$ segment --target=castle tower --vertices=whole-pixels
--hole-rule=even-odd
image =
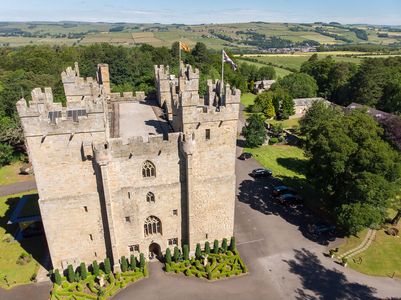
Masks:
[[[187,220],[187,241],[192,252],[195,248],[197,243],[212,242],[216,239],[220,241],[224,238],[228,239],[233,235],[234,223],[235,189],[236,185],[235,178],[235,170],[237,127],[239,112],[240,90],[233,90],[226,84],[223,98],[219,97],[220,82],[213,83],[209,82],[208,95],[203,99],[198,96],[199,71],[186,66],[179,79],[181,96],[180,101],[182,113],[182,129],[185,139],[183,147],[186,156]]]
[[[154,70],[155,78],[157,93],[157,98],[159,106],[164,108],[166,111],[168,119],[171,121],[173,116],[173,108],[172,108],[174,100],[178,97],[177,91],[178,81],[176,77],[169,72],[169,66],[165,67],[162,65],[158,66],[154,66]]]

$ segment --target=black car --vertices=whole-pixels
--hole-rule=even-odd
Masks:
[[[250,173],[250,177],[251,176],[255,178],[262,177],[271,177],[272,175],[272,171],[267,169],[261,168],[259,168],[254,170]]]
[[[308,233],[314,237],[318,237],[322,235],[325,235],[334,236],[335,234],[336,227],[335,226],[325,222],[315,222],[317,223],[309,224],[308,225]]]
[[[290,205],[294,205],[301,204],[302,202],[302,198],[298,195],[287,193],[289,194],[282,194],[282,195],[278,197],[278,199],[281,204]]]
[[[281,195],[288,194],[296,194],[296,192],[291,188],[287,186],[281,185],[283,186],[277,186],[273,188],[272,193],[273,196],[277,197]]]
[[[252,158],[253,154],[252,156],[252,153],[245,152],[241,154],[238,158],[238,159],[243,160],[248,160],[246,159]]]

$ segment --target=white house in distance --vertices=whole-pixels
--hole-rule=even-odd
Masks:
[[[313,104],[314,102],[318,101],[322,101],[328,104],[328,105],[332,104],[332,103],[323,98],[319,97],[315,97],[311,98],[301,98],[293,99],[294,103],[294,106],[295,114],[289,117],[291,119],[303,117],[306,112]]]

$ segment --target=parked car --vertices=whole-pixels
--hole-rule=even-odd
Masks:
[[[272,176],[272,171],[267,169],[261,168],[259,168],[254,170],[250,173],[250,177],[251,176],[255,178],[262,177],[268,177]]]
[[[252,153],[245,152],[241,154],[238,158],[238,159],[242,160],[246,160],[253,157]]]
[[[300,204],[303,202],[301,197],[298,195],[293,194],[289,193],[285,194],[283,194],[278,197],[278,199],[281,204],[290,205],[295,205]]]
[[[274,187],[272,191],[272,195],[275,197],[277,197],[284,194],[296,194],[295,190],[287,186],[281,185],[283,186],[278,186]]]
[[[314,237],[318,237],[324,234],[326,234],[330,236],[334,236],[336,228],[335,225],[330,224],[322,221],[311,224],[308,224],[307,230],[308,228],[308,233]]]

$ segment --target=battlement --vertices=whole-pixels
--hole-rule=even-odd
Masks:
[[[110,139],[106,142],[97,144],[93,146],[96,161],[100,164],[105,163],[115,158],[124,158],[129,159],[133,156],[143,156],[145,153],[147,156],[156,155],[160,155],[161,152],[166,151],[176,151],[179,144],[182,138],[182,133],[169,133],[166,135],[153,135],[149,136],[148,141],[144,141],[143,137],[139,136],[130,138],[127,140],[120,138],[114,138]]]
[[[110,93],[110,87],[108,65],[104,64],[99,64],[97,74],[97,80],[91,77],[84,78],[80,76],[79,68],[77,63],[75,63],[74,68],[69,67],[61,73],[62,82],[64,86],[65,95],[66,95],[67,102],[74,101],[80,101],[84,97],[88,96],[97,97],[103,94]]]
[[[136,91],[135,94],[135,96],[133,92],[114,93],[110,93],[110,101],[112,102],[116,102],[135,101],[141,101],[145,99],[146,97],[145,92],[141,91]]]

